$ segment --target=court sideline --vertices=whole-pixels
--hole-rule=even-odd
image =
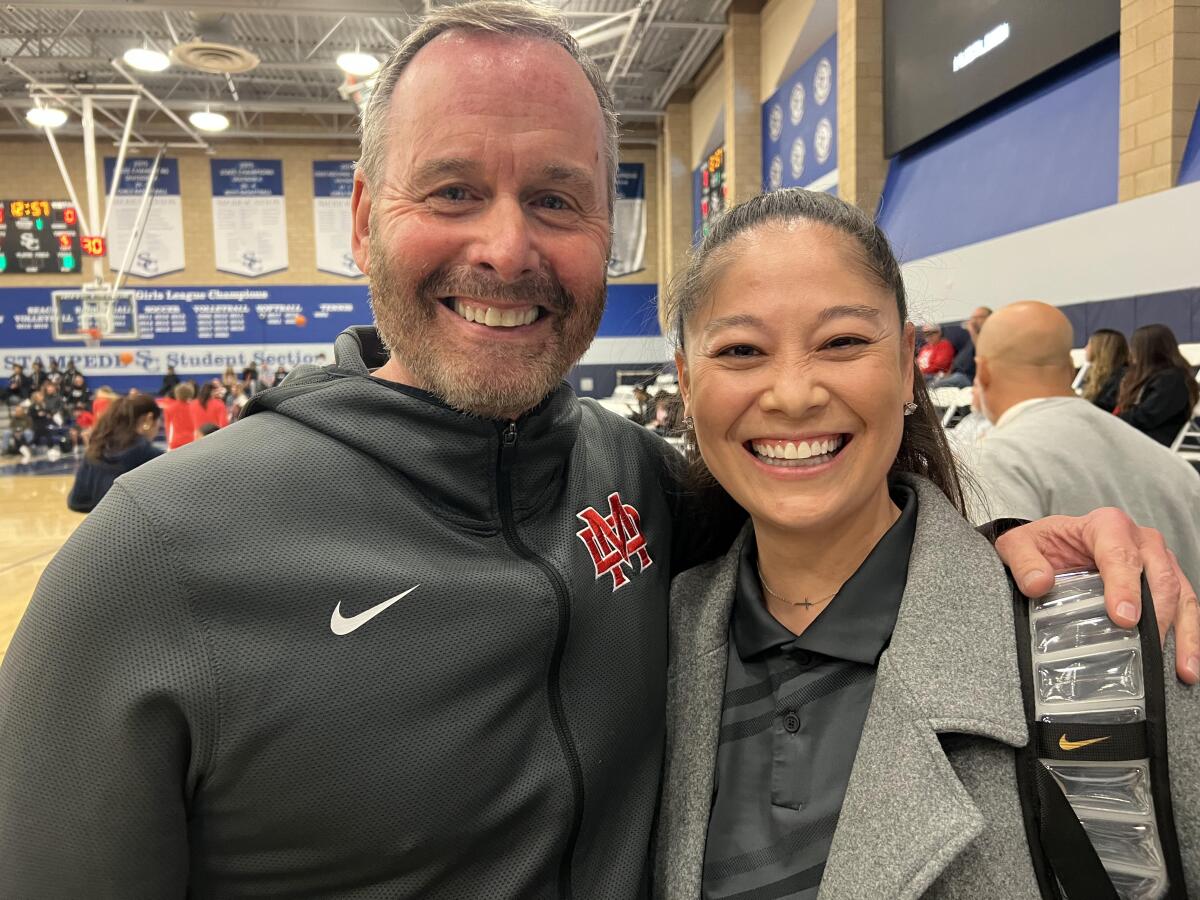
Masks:
[[[14,632],[45,567],[86,515],[67,509],[66,498],[72,483],[73,461],[64,460],[59,465],[0,464],[0,662],[2,662]]]

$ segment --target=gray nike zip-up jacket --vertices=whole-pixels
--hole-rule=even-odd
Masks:
[[[455,413],[424,394],[370,378],[365,356],[380,349],[371,331],[359,328],[339,339],[337,367],[301,371],[255,400],[239,423],[123,476],[48,567],[0,669],[0,898],[336,897],[341,898],[635,898],[643,895],[663,747],[673,451],[646,430],[576,398],[565,384],[517,423],[496,423]]]

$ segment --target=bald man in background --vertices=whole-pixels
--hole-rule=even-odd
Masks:
[[[1178,556],[1182,570],[1194,584],[1200,575],[1200,549],[1195,516],[1200,507],[1200,476],[1185,460],[1129,425],[1074,394],[1070,387],[1074,373],[1070,355],[1074,328],[1058,308],[1030,300],[1012,304],[991,315],[982,328],[976,346],[976,383],[983,412],[994,425],[984,438],[977,459],[977,475],[984,490],[984,507],[972,511],[977,522],[1009,516],[1030,519],[1059,514],[1074,515],[1101,506],[1116,506],[1161,531]]]

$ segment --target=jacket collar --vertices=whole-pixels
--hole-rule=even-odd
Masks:
[[[255,396],[243,412],[243,417],[269,410],[300,422],[369,457],[408,482],[443,514],[470,526],[494,528],[499,520],[497,485],[502,437],[509,423],[478,418],[451,409],[426,392],[373,378],[369,372],[381,363],[382,346],[372,328],[354,328],[342,334],[335,343],[336,365],[328,368],[302,367],[293,372],[283,384]],[[569,386],[563,383],[536,408],[517,420],[517,440],[511,473],[515,519],[525,519],[556,498],[564,485],[563,475],[578,437],[582,407]]]
[[[900,476],[916,491],[918,503],[916,529],[901,609],[889,647],[881,656],[874,693],[820,890],[820,897],[918,897],[983,829],[984,819],[951,766],[937,735],[951,733],[976,735],[1018,748],[1028,741],[1015,648],[1010,582],[986,540],[969,525],[930,481],[912,476]],[[659,878],[681,891],[679,896],[698,896],[716,761],[728,648],[729,621],[742,545],[753,536],[748,524],[723,559],[680,576],[672,590],[671,737],[662,817],[668,828],[659,855]]]

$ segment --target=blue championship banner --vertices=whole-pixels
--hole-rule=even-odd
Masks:
[[[608,277],[613,278],[629,275],[644,269],[644,253],[646,234],[645,188],[645,166],[641,163],[621,163],[618,168],[614,212],[614,229],[612,250],[608,266]]]
[[[185,264],[184,239],[178,160],[165,156],[160,162],[142,235],[131,258],[128,273],[145,279],[184,269]],[[150,158],[125,158],[110,214],[107,245],[108,263],[111,271],[118,271],[124,259],[153,163]],[[105,189],[110,190],[114,179],[116,162],[115,157],[104,157]]]
[[[763,191],[768,191],[786,187],[801,187],[816,190],[837,192],[837,38],[836,33],[786,80],[762,106]]]
[[[314,236],[317,270],[353,279],[362,275],[351,252],[351,200],[353,189],[355,164],[353,160],[314,160],[313,166],[314,210]]]
[[[213,198],[214,249],[217,270],[248,277],[256,277],[288,268],[288,254],[282,167],[281,160],[233,159],[213,159],[211,163]]]

